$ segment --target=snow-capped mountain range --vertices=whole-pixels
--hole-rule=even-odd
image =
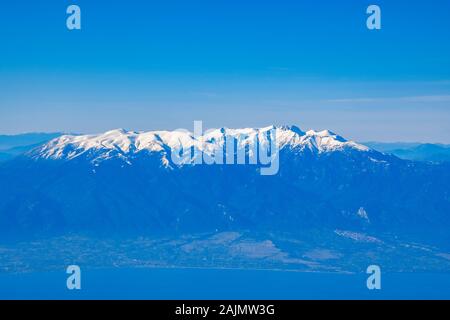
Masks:
[[[33,150],[30,154],[33,159],[56,159],[70,160],[84,155],[90,158],[92,162],[97,163],[113,158],[118,158],[128,162],[137,154],[145,152],[156,153],[161,153],[162,161],[167,167],[170,163],[169,153],[193,148],[198,151],[212,156],[218,148],[224,148],[227,140],[237,140],[237,146],[235,150],[246,148],[252,149],[255,144],[265,145],[270,143],[271,138],[279,150],[286,149],[301,151],[307,149],[314,153],[321,153],[347,150],[364,151],[370,151],[368,147],[345,139],[328,130],[318,131],[311,130],[304,132],[295,126],[270,126],[262,128],[254,128],[234,129],[224,128],[208,130],[205,134],[197,136],[188,131],[157,131],[141,132],[127,131],[123,129],[112,130],[98,135],[63,135]]]

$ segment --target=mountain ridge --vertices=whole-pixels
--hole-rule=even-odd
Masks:
[[[227,128],[211,129],[198,136],[188,131],[151,131],[143,132],[129,131],[122,129],[114,129],[101,134],[93,135],[62,135],[26,154],[34,159],[61,159],[70,160],[89,152],[95,153],[95,161],[108,159],[115,152],[114,156],[123,158],[130,154],[135,154],[143,151],[168,153],[194,148],[200,152],[211,155],[220,148],[224,147],[227,139],[233,139],[237,141],[236,150],[248,147],[255,147],[255,143],[265,145],[274,140],[277,147],[281,149],[288,147],[292,149],[302,149],[307,148],[314,152],[331,152],[339,150],[350,149],[361,151],[374,151],[367,147],[346,139],[328,130],[317,131],[311,130],[304,132],[296,126],[270,126],[261,128],[253,128],[233,129]],[[268,137],[269,132],[272,136]],[[105,152],[108,156],[104,157]]]

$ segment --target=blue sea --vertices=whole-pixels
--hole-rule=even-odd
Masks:
[[[304,273],[298,272],[213,269],[176,269],[136,268],[126,269],[82,270],[81,290],[67,290],[66,281],[68,275],[64,272],[0,274],[0,299],[290,299],[450,299],[450,274],[423,274],[419,273],[395,274],[382,274],[381,290],[368,290],[366,286],[367,274]]]

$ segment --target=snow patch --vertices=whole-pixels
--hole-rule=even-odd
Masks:
[[[356,242],[369,243],[376,243],[380,244],[384,242],[372,236],[369,236],[363,233],[354,232],[352,231],[336,230],[334,231],[337,235],[356,241]]]

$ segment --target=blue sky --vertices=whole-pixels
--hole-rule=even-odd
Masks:
[[[330,129],[354,140],[450,142],[450,2],[445,0],[389,1],[303,1],[299,0],[243,1],[232,0],[186,1],[106,1],[102,0],[44,1],[27,1],[1,3],[0,15],[0,134],[37,131],[55,131],[95,133],[118,127],[136,130],[191,128],[193,120],[203,120],[205,127],[227,126],[231,127],[264,126],[270,124],[295,124],[304,129]],[[78,4],[82,11],[82,31],[70,31],[65,27],[66,9],[69,4]],[[366,27],[366,7],[376,3],[382,8],[382,31],[369,31]]]

